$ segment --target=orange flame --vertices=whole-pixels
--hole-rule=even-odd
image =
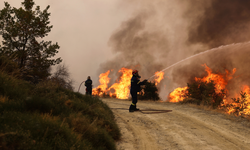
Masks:
[[[114,92],[110,92],[110,94],[111,97],[116,96],[116,98],[121,99],[127,99],[129,97],[130,89],[130,80],[132,76],[132,69],[122,68],[120,68],[122,69],[118,71],[121,73],[122,73],[122,75],[119,80],[118,83],[114,83],[108,90],[110,90],[114,89]]]
[[[110,72],[110,70],[109,70],[105,73],[103,73],[99,75],[99,79],[100,85],[92,90],[93,95],[97,95],[99,96],[103,95],[106,90],[108,87],[109,81],[110,83],[110,78],[108,76]]]
[[[174,102],[172,103],[183,101],[186,96],[187,92],[187,87],[182,87],[184,88],[178,87],[180,88],[176,88],[173,92],[170,93],[169,98],[170,98],[169,102]]]
[[[108,86],[110,79],[108,76],[110,72],[111,71],[108,71],[105,73],[100,74],[99,78],[100,85],[97,87],[92,90],[93,95],[102,96],[105,94],[105,95],[109,95],[110,97],[114,97],[120,99],[126,99],[129,97],[130,93],[130,87],[132,75],[132,69],[125,68],[123,67],[117,72],[121,73],[121,75],[117,81],[117,82],[112,85],[109,88]],[[164,77],[164,73],[162,72],[158,72],[154,73],[157,74],[156,77],[155,81],[156,85],[161,82],[161,81]]]
[[[110,72],[111,71],[108,71],[105,73],[100,74],[99,78],[100,85],[92,90],[93,95],[102,96],[104,94],[108,95],[107,94],[111,97],[115,97],[119,99],[126,99],[129,97],[130,87],[130,80],[132,76],[132,69],[122,68],[118,71],[118,72],[122,74],[116,84],[115,82],[111,87],[108,87],[109,81],[110,83],[110,79],[108,76]]]
[[[232,73],[231,73],[227,70],[225,70],[226,74],[225,75],[221,74],[216,74],[211,72],[213,71],[205,64],[204,64],[205,70],[206,71],[208,75],[205,77],[201,78],[195,77],[195,81],[209,82],[214,81],[215,86],[216,90],[216,91],[214,92],[219,93],[223,90],[227,91],[226,86],[229,80],[230,80],[234,77],[232,77],[236,71],[236,68],[233,69]],[[178,88],[171,92],[169,98],[171,99],[168,101],[172,102],[176,102],[183,101],[185,97],[184,98],[184,94],[188,92],[186,87],[183,88]],[[226,98],[223,100],[226,101]]]
[[[203,65],[201,65],[205,67],[205,71],[209,74],[206,77],[200,78],[195,77],[195,81],[201,80],[199,81],[210,83],[208,82],[214,81],[216,90],[215,92],[220,94],[221,90],[226,90],[226,86],[228,83],[228,81],[232,79],[232,77],[236,71],[236,68],[233,69],[232,73],[231,73],[227,70],[225,70],[226,74],[226,75],[212,73],[212,70],[205,64]]]
[[[244,87],[243,85],[242,91],[242,95],[244,92],[246,97],[242,98],[241,94],[238,94],[234,97],[237,97],[237,103],[235,102],[230,103],[229,107],[226,108],[228,109],[227,112],[228,114],[235,113],[237,108],[238,108],[238,115],[250,115],[250,90],[249,86],[245,85]]]
[[[154,78],[155,85],[159,84],[160,83],[163,78],[164,80],[164,72],[160,72],[158,71],[156,72],[155,73],[155,80]]]

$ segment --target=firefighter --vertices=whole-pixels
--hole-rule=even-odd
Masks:
[[[86,95],[92,95],[92,81],[90,77],[91,76],[88,76],[86,82],[85,80],[86,91]]]
[[[132,112],[140,110],[136,107],[137,99],[137,92],[141,91],[140,90],[140,86],[142,85],[146,85],[144,84],[148,81],[146,80],[145,80],[142,82],[140,82],[140,78],[141,78],[139,75],[137,70],[133,70],[132,75],[133,75],[131,79],[131,84],[130,93],[132,97],[132,104],[130,105],[129,112]]]

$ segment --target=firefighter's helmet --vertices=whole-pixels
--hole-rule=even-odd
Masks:
[[[138,70],[133,70],[132,75],[138,74]]]

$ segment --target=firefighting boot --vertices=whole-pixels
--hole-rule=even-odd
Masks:
[[[129,112],[134,112],[135,110],[135,105],[133,103],[130,105]]]
[[[135,107],[134,111],[138,111],[140,110],[136,107],[136,103],[135,106]]]

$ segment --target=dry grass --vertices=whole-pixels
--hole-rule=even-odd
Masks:
[[[55,149],[65,150],[74,149],[106,149],[115,150],[115,140],[118,140],[121,136],[120,131],[114,119],[114,115],[107,105],[97,98],[83,95],[61,87],[53,83],[47,82],[43,82],[36,85],[33,85],[2,72],[0,72],[0,123],[0,149],[10,150],[13,149],[42,149],[40,150]]]
[[[4,102],[8,101],[8,98],[5,96],[0,95],[0,102],[2,103],[6,103]]]

